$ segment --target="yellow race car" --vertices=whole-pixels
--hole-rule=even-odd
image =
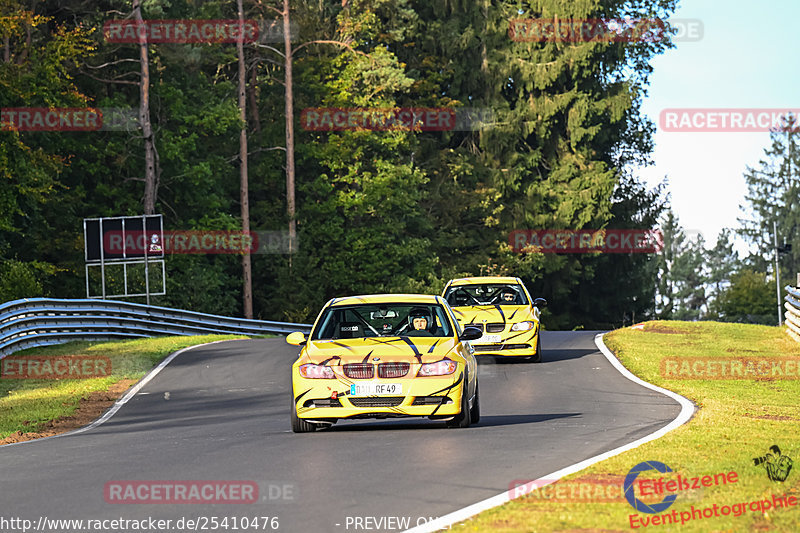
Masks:
[[[467,427],[480,419],[477,363],[468,341],[479,338],[483,333],[475,328],[461,329],[448,303],[438,295],[385,294],[330,299],[319,314],[308,338],[301,332],[291,333],[285,341],[303,347],[292,367],[291,425],[294,432],[310,432],[320,427],[328,427],[341,419],[403,417],[424,417],[446,421],[450,427]]]
[[[527,361],[537,363],[542,361],[542,354],[540,334],[540,307],[546,306],[547,302],[542,298],[531,299],[530,295],[521,280],[515,277],[469,277],[450,280],[445,287],[443,295],[452,308],[461,327],[471,326],[479,328],[484,335],[471,344],[477,355],[523,358]]]

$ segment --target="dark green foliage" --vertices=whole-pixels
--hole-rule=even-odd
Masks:
[[[254,311],[258,318],[310,321],[327,299],[340,295],[379,292],[439,292],[451,276],[505,274],[521,276],[534,294],[550,300],[548,328],[609,327],[653,317],[656,258],[642,254],[605,256],[520,254],[509,251],[508,234],[515,229],[653,228],[666,204],[661,190],[647,191],[625,165],[649,160],[653,125],[639,112],[653,58],[670,43],[526,43],[509,39],[509,20],[522,17],[599,18],[666,18],[674,8],[674,0],[594,0],[578,3],[549,0],[522,2],[396,0],[292,1],[292,19],[299,32],[294,59],[295,140],[299,253],[253,255]],[[82,218],[142,213],[143,141],[136,130],[81,133],[0,133],[0,255],[34,292],[69,298],[84,297]],[[150,44],[151,114],[161,175],[157,207],[170,230],[240,228],[236,52],[234,44]],[[138,47],[105,42],[100,31],[105,20],[122,18],[132,9],[129,0],[39,2],[23,23],[0,19],[18,55],[25,46],[25,24],[34,28],[31,50],[8,64],[0,60],[0,106],[92,106],[138,109]],[[282,42],[246,46],[251,229],[270,231],[287,227]],[[492,126],[481,130],[436,132],[384,131],[313,132],[301,130],[296,117],[307,107],[444,107],[485,109],[493,112]],[[153,302],[220,314],[241,313],[241,268],[238,256],[167,256],[167,295]],[[155,0],[142,2],[144,19],[235,18],[235,1]],[[278,1],[244,2],[248,18],[274,19]],[[23,13],[20,0],[0,0],[1,13]],[[303,45],[315,39],[332,42]]]
[[[731,285],[721,293],[715,306],[718,311],[720,319],[724,321],[737,322],[757,323],[773,325],[777,325],[777,313],[774,280],[770,281],[764,274],[745,269],[731,276]]]
[[[744,227],[739,232],[757,248],[755,267],[760,271],[774,270],[775,233],[772,225],[777,222],[777,239],[779,248],[787,243],[792,245],[792,252],[781,256],[780,263],[782,274],[787,274],[793,278],[800,268],[800,155],[797,140],[798,117],[788,114],[784,119],[784,131],[775,131],[769,134],[772,142],[770,147],[764,150],[765,159],[760,160],[757,168],[748,167],[745,177],[748,186],[747,205],[743,208],[745,215],[740,221]]]

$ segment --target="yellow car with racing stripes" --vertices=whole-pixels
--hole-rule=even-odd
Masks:
[[[483,335],[477,328],[461,328],[451,308],[442,297],[433,295],[386,294],[337,298],[329,301],[320,312],[308,337],[299,331],[288,335],[286,342],[303,347],[292,367],[291,425],[294,432],[310,432],[321,427],[328,427],[342,419],[404,417],[422,417],[446,421],[450,427],[467,427],[480,419],[477,361],[468,342]]]
[[[547,302],[542,298],[532,299],[525,286],[518,277],[471,277],[450,280],[445,287],[443,295],[452,308],[461,327],[471,326],[479,328],[483,336],[471,343],[477,355],[522,358],[527,361],[537,363],[542,361],[542,353],[540,333],[540,307],[546,306]]]

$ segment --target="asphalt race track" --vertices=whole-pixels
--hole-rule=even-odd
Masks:
[[[225,342],[194,349],[179,355],[105,424],[84,433],[0,448],[0,516],[33,520],[46,519],[171,519],[173,526],[166,531],[180,531],[174,525],[179,518],[200,520],[197,530],[213,531],[211,517],[278,517],[277,524],[260,519],[257,530],[290,532],[399,531],[508,490],[514,480],[531,480],[633,441],[660,428],[676,417],[681,408],[675,401],[637,385],[622,377],[594,347],[594,332],[544,332],[542,364],[499,363],[482,359],[479,373],[482,415],[479,425],[466,429],[447,429],[443,423],[423,419],[341,422],[331,429],[308,434],[292,434],[289,422],[289,366],[300,348],[288,345],[280,338]],[[257,482],[261,501],[249,504],[107,504],[103,493],[106,483],[122,480],[244,480]]]

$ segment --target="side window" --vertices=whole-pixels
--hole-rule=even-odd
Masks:
[[[337,311],[333,310],[329,310],[325,315],[321,323],[318,327],[313,337],[314,340],[319,339],[330,339],[334,337],[336,333],[336,327],[338,322],[336,319]]]
[[[447,312],[451,323],[455,329],[457,337],[458,336],[460,336],[462,332],[461,326],[460,325],[456,319],[451,309],[447,307]]]
[[[437,328],[437,335],[445,335],[450,332],[450,328],[447,323],[447,320],[445,316],[445,312],[443,306],[436,306],[434,313],[434,320],[436,324]]]
[[[522,303],[525,305],[529,305],[533,302],[524,284],[520,283],[519,286],[520,292],[520,296],[523,301]]]

